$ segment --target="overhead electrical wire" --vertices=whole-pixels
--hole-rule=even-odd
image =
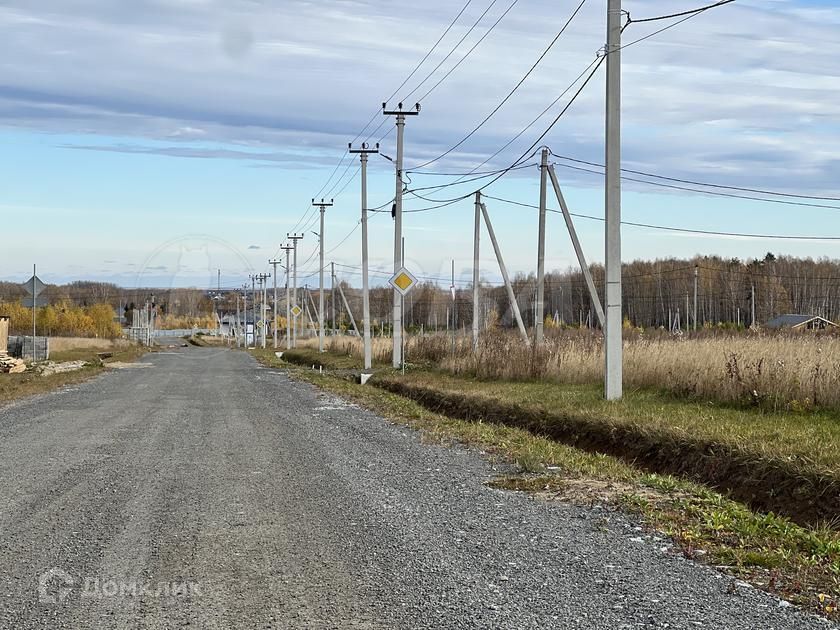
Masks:
[[[692,187],[645,180],[634,177],[621,176],[622,180],[658,187],[669,189],[696,193],[705,195],[739,199],[781,205],[827,209],[831,209],[840,211],[840,206],[812,203],[782,199],[771,199],[754,196],[723,192],[715,190],[704,190]],[[603,172],[571,165],[558,163],[556,165],[567,169],[589,173],[602,176]]]
[[[566,113],[577,98],[596,73],[610,53],[602,50],[597,57],[572,83],[561,95],[557,98],[536,118],[511,140],[499,150],[477,166],[476,170],[494,158],[519,138],[562,98],[570,90],[588,73],[583,83],[563,109],[547,128],[523,154],[528,152],[538,145]],[[733,0],[725,0],[725,1],[683,13],[686,17],[655,32],[621,47],[618,50],[631,46],[654,36],[687,21],[708,10],[735,1]],[[659,16],[655,18],[647,18],[643,20],[635,20],[635,22],[643,22],[666,19],[670,16]],[[623,33],[632,22],[628,14],[628,20],[621,29]],[[489,185],[497,180],[492,180]]]
[[[495,157],[519,138],[549,110],[589,72],[586,78],[566,105],[544,131],[520,157],[511,166],[498,172],[492,180],[478,190],[484,190],[496,182],[509,172],[520,165],[523,159],[530,159],[536,152],[525,158],[526,155],[538,145],[568,111],[594,76],[606,58],[611,52],[602,51],[598,58],[587,67],[558,98],[535,119],[499,150],[479,165],[469,173],[459,176],[461,178],[469,175]],[[622,28],[622,32],[632,23],[642,23],[682,17],[683,18],[665,27],[620,47],[614,52],[639,43],[677,26],[711,9],[731,3],[736,0],[722,0],[720,2],[680,13],[636,20],[632,19],[628,12],[627,17],[627,22]],[[693,233],[756,238],[781,238],[803,240],[821,240],[817,237],[746,234],[715,232],[677,228],[666,226],[656,226],[623,222],[628,225]],[[498,0],[492,0],[489,6],[461,39],[436,67],[433,71],[426,76],[403,100],[407,100],[418,91],[455,51],[495,4]],[[472,52],[507,14],[519,0],[513,0],[506,10],[457,64],[446,73],[442,79],[431,88],[420,100],[427,96],[443,82]],[[419,195],[410,189],[405,192],[438,205],[426,208],[408,209],[403,212],[420,212],[434,210],[451,205],[472,196],[471,194],[445,200],[435,199]],[[431,161],[416,168],[421,168],[434,162],[449,154],[475,133],[487,121],[485,120],[479,127],[446,153]],[[440,190],[459,183],[460,179],[434,187],[428,187],[424,189],[435,190]],[[592,217],[588,215],[576,215],[586,219],[603,220],[596,217]],[[348,167],[330,191],[335,189],[337,185],[349,169]],[[330,180],[337,171],[347,152],[341,158],[342,159],[334,170]],[[821,237],[822,240],[840,240],[840,237]],[[413,75],[422,64],[422,60],[409,77]],[[576,15],[583,3],[583,1],[571,18]],[[466,6],[456,17],[456,21],[466,8]],[[442,36],[435,45],[433,49],[443,40]],[[371,135],[385,123],[383,121]],[[524,81],[533,69],[533,67],[522,81]],[[374,116],[365,127],[376,118]],[[763,200],[777,202],[780,200]],[[540,62],[542,56],[537,62],[534,67]],[[322,191],[330,181],[322,187]],[[818,205],[816,204],[799,204],[803,205]],[[387,137],[390,131],[382,137]],[[429,57],[430,52],[423,61]],[[652,183],[643,181],[640,183]],[[355,175],[348,182],[353,180]],[[451,24],[447,31],[451,29]],[[558,37],[562,34],[562,29]],[[504,100],[500,106],[504,105]],[[361,131],[357,138],[361,136]]]
[[[817,236],[774,234],[727,232],[723,231],[705,230],[672,226],[667,226],[627,221],[621,221],[622,225],[667,231],[695,234],[729,237],[750,238],[759,239],[817,241],[823,240],[832,241],[840,241],[840,236]],[[485,198],[509,204],[528,208],[539,209],[539,206],[495,196],[485,195]],[[570,212],[570,216],[603,222],[605,218],[585,214]],[[563,214],[560,210],[548,208],[548,212]]]
[[[438,39],[426,53],[420,61],[403,81],[386,100],[386,102],[391,101],[416,73],[429,58],[448,34],[460,18],[471,4],[473,0],[468,0],[462,7],[458,13],[452,20]],[[378,109],[353,140],[354,144],[362,135],[376,118],[382,112]],[[375,134],[374,130],[370,135]]]
[[[449,24],[443,33],[406,78],[388,99],[389,100],[403,88],[410,79],[429,58],[471,4],[473,0],[467,0],[458,13]],[[329,184],[349,153],[346,149],[322,188],[313,196],[316,198],[320,196]],[[361,136],[364,132],[376,118],[381,113],[378,109],[352,141],[355,143]],[[306,220],[310,210],[308,208],[294,227],[292,233]],[[275,257],[279,254],[281,248],[278,248]]]
[[[433,92],[464,62],[508,14],[518,2],[518,0],[513,0],[508,7],[473,46],[469,49],[465,55],[451,68],[428,90],[417,100],[423,102]]]
[[[422,102],[465,61],[517,4],[519,0],[514,0],[471,48],[428,90],[417,101]],[[493,0],[472,26],[433,70],[410,92],[402,98],[402,102],[407,102],[437,71],[457,50],[460,45],[478,25],[498,0]],[[367,140],[374,136],[379,129],[385,124],[386,120],[382,120],[378,126],[369,134]],[[392,128],[378,140],[379,144],[394,130]]]
[[[679,15],[687,16],[679,20],[653,32],[630,42],[626,44],[621,45],[615,52],[625,49],[647,40],[684,23],[685,22],[696,17],[709,10],[734,2],[736,0],[723,0],[723,1],[697,9],[683,12]],[[635,20],[627,13],[628,22],[625,24],[625,28],[631,24],[636,23],[643,23],[669,19],[677,15],[667,15]]]
[[[490,177],[501,173],[504,174],[513,171],[539,166],[538,162],[525,164],[501,169],[467,179],[462,179],[455,183],[444,184],[443,186],[458,185],[462,185]],[[415,192],[427,190],[438,190],[442,188],[439,184],[438,186],[416,187],[406,192],[416,193]]]
[[[728,4],[735,2],[735,0],[721,0],[721,1],[698,8],[693,9],[671,14],[641,19],[637,20],[632,18],[629,13],[627,13],[628,23],[643,23],[677,18],[690,15],[691,16]]]
[[[739,191],[772,196],[777,196],[789,198],[834,201],[840,201],[840,197],[823,196],[789,193],[782,192],[778,191],[719,184],[707,182],[676,178],[638,170],[622,168],[623,172],[684,184],[714,188],[719,189]],[[604,168],[603,164],[593,162],[558,154],[551,152],[554,157],[564,160],[576,163],[600,168]]]
[[[479,16],[472,25],[437,65],[411,91],[402,98],[402,102],[408,102],[412,95],[416,93],[441,67],[457,50],[460,45],[465,41],[498,1],[499,0],[491,0],[488,6]]]
[[[519,89],[530,76],[547,55],[562,36],[588,0],[581,0],[570,16],[557,34],[529,69],[519,81],[484,119],[467,134],[451,147],[441,154],[434,158],[412,168],[412,170],[418,170],[426,167],[436,162],[445,157],[462,145],[468,140],[496,114],[510,99]]]

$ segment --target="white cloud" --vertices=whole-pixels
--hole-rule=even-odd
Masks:
[[[339,152],[434,42],[460,5],[437,0],[394,8],[383,0],[348,0],[324,4],[297,0],[271,3],[248,0],[144,0],[119,4],[104,0],[7,0],[0,10],[0,60],[0,124],[56,132],[79,132],[186,143],[195,141],[252,145],[294,154],[314,148],[314,163]],[[840,9],[788,2],[740,2],[709,12],[624,51],[624,154],[628,164],[678,175],[713,175],[727,182],[821,191],[836,189],[840,167],[840,126],[835,104],[840,100],[840,41],[836,36]],[[409,126],[409,163],[435,156],[479,122],[527,69],[571,11],[573,4],[535,0],[520,3],[464,64],[428,98],[420,118]],[[532,77],[484,129],[440,165],[452,169],[474,164],[506,142],[590,62],[604,40],[603,3],[590,3]],[[596,159],[600,155],[603,133],[603,78],[598,76],[547,141],[559,151]],[[487,5],[476,3],[402,94],[433,67]],[[628,4],[635,18],[682,10],[695,4],[673,0],[641,0]],[[548,115],[498,160],[514,158],[547,123]],[[628,42],[660,28],[662,23],[631,25],[625,36]],[[483,32],[484,22],[442,68],[449,68]],[[182,157],[208,157],[202,146],[181,150]],[[487,16],[492,21],[508,4],[501,0]]]

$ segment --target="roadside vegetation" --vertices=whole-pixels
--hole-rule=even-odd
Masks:
[[[772,334],[755,332],[735,334],[706,331],[695,336],[648,332],[627,328],[625,335],[624,377],[626,387],[654,390],[684,399],[759,408],[772,411],[809,411],[821,409],[840,411],[840,336],[808,333]],[[525,348],[517,332],[494,330],[483,333],[477,348],[473,350],[471,337],[457,336],[453,353],[451,338],[444,334],[408,337],[406,355],[408,363],[432,367],[451,374],[488,380],[535,381],[579,385],[598,384],[603,381],[603,347],[600,332],[582,330],[547,329],[544,345],[538,348]],[[361,358],[361,342],[356,338],[337,337],[330,341],[329,351]],[[374,339],[374,356],[382,363],[389,363],[390,339]]]
[[[36,309],[36,328],[39,336],[86,337],[96,337],[112,339],[122,336],[121,326],[115,319],[116,313],[109,304],[99,303],[88,306],[79,306],[70,301],[66,301]],[[0,302],[0,314],[10,316],[10,334],[32,335],[32,309],[24,307],[20,302]]]
[[[310,341],[277,359],[272,351],[253,352],[265,364],[289,369],[294,375],[349,398],[396,421],[422,430],[426,440],[464,443],[515,464],[520,472],[495,480],[496,487],[532,493],[549,500],[607,504],[641,515],[648,529],[669,536],[685,556],[705,563],[836,620],[840,589],[840,533],[836,519],[840,470],[840,421],[833,410],[772,412],[759,405],[725,404],[672,394],[666,387],[630,390],[624,403],[605,403],[596,385],[587,382],[567,384],[535,377],[510,380],[454,370],[455,361],[469,361],[465,348],[452,363],[444,340],[409,341],[409,375],[405,378],[388,367],[388,340],[377,341],[374,348],[381,368],[369,386],[361,387],[351,377],[360,371],[358,340],[335,338],[328,353],[320,354]],[[324,375],[310,368],[324,367]]]

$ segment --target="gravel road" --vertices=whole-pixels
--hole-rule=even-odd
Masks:
[[[827,628],[829,624],[672,553],[665,542],[645,535],[632,520],[608,511],[544,502],[486,487],[496,471],[474,451],[423,444],[419,435],[257,364],[244,353],[190,347],[144,357],[149,369],[115,370],[88,383],[0,408],[0,627],[18,630],[33,628],[243,628],[440,629],[477,628],[543,629],[706,628],[765,630]]]

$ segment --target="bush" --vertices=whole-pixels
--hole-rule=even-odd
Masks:
[[[63,302],[36,309],[36,331],[38,335],[48,336],[95,337],[112,339],[121,336],[121,327],[114,319],[115,313],[111,305],[103,303],[85,307],[81,307],[69,302]],[[10,317],[10,333],[20,335],[32,335],[32,310],[17,302],[0,303],[0,313]]]

